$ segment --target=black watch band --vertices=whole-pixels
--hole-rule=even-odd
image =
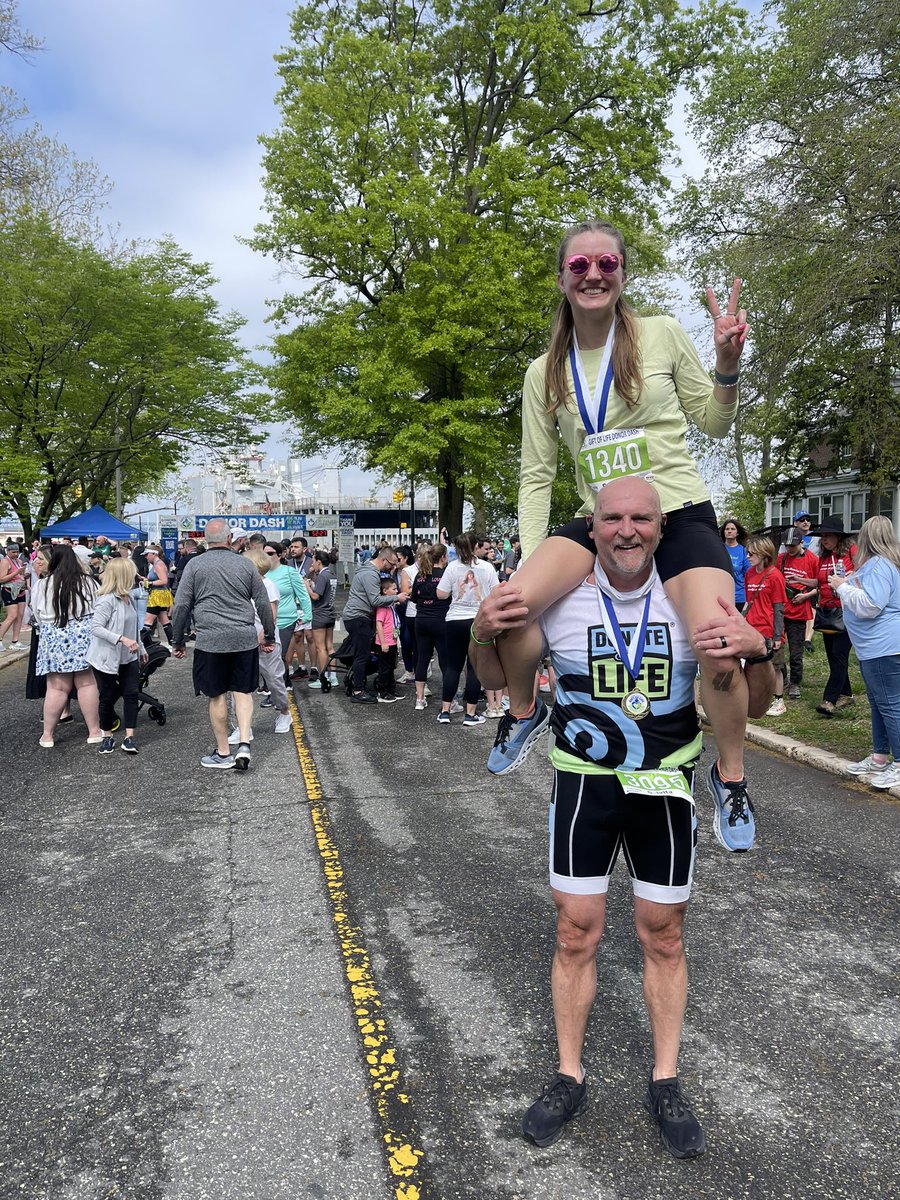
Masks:
[[[752,658],[748,658],[743,661],[745,666],[760,664],[771,661],[773,657],[773,651],[769,651],[769,653],[765,655]]]

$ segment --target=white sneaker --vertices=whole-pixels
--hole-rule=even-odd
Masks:
[[[336,673],[332,671],[328,673],[328,679],[330,683],[335,687],[338,683],[338,677]]]
[[[417,699],[415,705],[415,711],[420,711],[424,710],[428,707],[428,703],[427,699]]]
[[[292,716],[290,712],[285,713],[278,713],[276,717],[275,726],[275,734],[282,734],[291,732],[292,728]]]
[[[504,694],[501,699],[501,708],[503,712],[508,712],[510,704],[509,697]]]
[[[426,698],[432,696],[432,692],[426,683],[424,690],[424,694]]]
[[[779,697],[774,699],[765,715],[769,717],[784,715],[787,712],[786,707],[782,698]]]
[[[900,762],[895,761],[888,766],[883,770],[874,774],[869,781],[871,786],[881,789],[887,789],[895,786],[900,785]]]
[[[240,745],[241,740],[239,728],[234,728],[228,738],[228,744],[232,746]],[[248,742],[252,742],[254,738],[253,732],[251,728],[249,735]]]
[[[450,706],[449,713],[452,714],[460,713],[465,711],[464,705],[460,704],[454,699]]]
[[[6,648],[3,642],[1,640],[0,642],[0,652],[4,651]]]
[[[407,671],[405,671],[398,681],[401,684],[409,684],[414,682],[414,674]]]
[[[889,764],[886,762],[882,763],[875,760],[871,754],[859,762],[849,763],[845,766],[845,771],[853,775],[879,774],[888,769]]]
[[[17,640],[9,645],[9,650],[25,650],[27,649],[26,645]]]

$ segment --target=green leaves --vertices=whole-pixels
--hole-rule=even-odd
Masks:
[[[110,503],[116,464],[122,469],[124,498],[129,499],[185,458],[193,442],[226,449],[248,441],[262,400],[246,393],[256,375],[235,338],[241,322],[233,316],[221,316],[209,290],[213,282],[208,268],[168,241],[152,252],[115,259],[65,237],[44,220],[18,216],[0,228],[0,503],[17,512],[27,534],[53,517],[62,519],[92,502]]]
[[[833,455],[858,463],[861,482],[876,489],[900,477],[900,435],[897,431],[895,380],[900,369],[897,322],[900,287],[900,141],[896,135],[900,118],[900,12],[890,0],[788,0],[771,4],[752,44],[733,52],[694,107],[694,125],[714,166],[701,183],[683,192],[679,229],[696,252],[701,271],[741,274],[753,328],[751,353],[744,367],[746,450],[758,449],[764,484],[773,493],[802,495],[812,470],[828,470]],[[876,414],[881,433],[871,427]]]

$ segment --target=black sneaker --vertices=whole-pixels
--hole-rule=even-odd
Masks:
[[[522,1121],[522,1132],[526,1139],[543,1148],[548,1147],[558,1140],[567,1122],[583,1113],[588,1103],[586,1080],[579,1083],[573,1077],[558,1073],[553,1081],[544,1087],[540,1096],[527,1111]]]
[[[677,1077],[653,1081],[651,1072],[644,1104],[651,1116],[659,1124],[662,1144],[676,1157],[681,1159],[699,1156],[705,1152],[705,1140],[703,1132]]]
[[[274,707],[274,701],[271,696],[271,694],[266,694],[262,700],[260,704],[260,708],[270,708]]]
[[[351,702],[362,704],[372,702],[372,698],[368,693],[364,692],[352,692],[349,698]]]
[[[113,753],[115,748],[115,740],[111,735],[103,738],[98,750],[98,754],[106,754]]]
[[[121,744],[121,750],[126,753],[131,754],[138,754],[138,749],[132,737],[126,737]]]

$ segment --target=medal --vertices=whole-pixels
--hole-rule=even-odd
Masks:
[[[633,720],[638,721],[644,718],[651,712],[650,703],[647,697],[635,687],[622,698],[621,707],[625,715]]]
[[[645,642],[649,618],[652,589],[648,590],[641,619],[633,634],[631,645],[631,656],[624,639],[613,602],[601,589],[597,578],[597,588],[604,614],[604,623],[610,634],[617,649],[618,655],[628,675],[631,687],[621,701],[622,712],[632,720],[639,721],[652,712],[649,700],[637,687],[637,680],[645,648]]]

